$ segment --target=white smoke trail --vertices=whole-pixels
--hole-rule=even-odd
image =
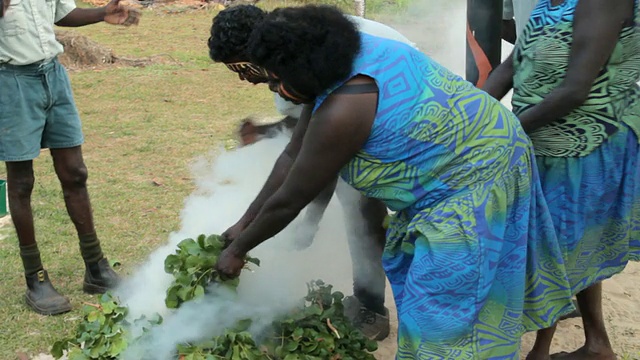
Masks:
[[[239,299],[231,301],[223,296],[210,296],[199,302],[186,303],[176,311],[169,311],[164,304],[165,292],[173,278],[164,272],[164,259],[175,250],[177,243],[188,237],[194,238],[200,234],[219,234],[239,218],[261,188],[275,161],[288,140],[288,136],[282,135],[272,139],[267,139],[250,146],[231,151],[223,151],[212,162],[210,158],[201,158],[192,166],[197,188],[186,200],[181,214],[182,224],[180,230],[171,234],[167,244],[153,252],[148,259],[117,291],[118,298],[130,308],[130,318],[134,319],[142,315],[151,316],[156,312],[165,317],[165,322],[153,330],[149,340],[130,348],[123,359],[140,359],[139,354],[153,352],[154,358],[161,360],[170,355],[176,344],[214,335],[241,319],[250,318],[254,321],[256,331],[262,326],[268,325],[274,317],[294,307],[307,292],[306,283],[313,279],[323,279],[347,294],[351,294],[351,262],[346,241],[341,207],[334,198],[325,213],[318,233],[312,246],[302,251],[292,251],[293,229],[301,223],[300,217],[279,235],[255,249],[250,255],[260,258],[262,265],[252,273],[243,273],[239,290]]]

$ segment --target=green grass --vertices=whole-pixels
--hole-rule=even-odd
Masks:
[[[173,15],[145,12],[143,21],[138,28],[124,29],[101,24],[75,30],[112,49],[118,55],[130,57],[147,56],[165,53],[179,61],[181,65],[154,65],[144,68],[121,68],[113,67],[71,73],[73,88],[83,122],[86,139],[83,149],[90,176],[89,185],[97,230],[106,254],[122,263],[121,273],[129,273],[155,248],[166,241],[169,233],[179,228],[179,214],[185,198],[193,189],[188,164],[196,157],[229,143],[239,119],[251,114],[275,114],[272,96],[264,87],[257,87],[241,82],[222,65],[213,64],[208,60],[206,44],[212,13],[201,11]],[[23,301],[24,282],[15,233],[9,226],[0,230],[9,236],[0,242],[0,269],[2,276],[0,291],[0,318],[4,320],[0,330],[0,359],[14,359],[17,351],[33,354],[47,351],[54,340],[72,331],[77,323],[81,303],[92,298],[81,292],[83,268],[74,229],[66,213],[59,184],[52,170],[52,160],[45,150],[34,163],[36,182],[33,198],[33,208],[38,240],[44,263],[56,287],[70,298],[75,308],[73,312],[58,317],[42,317],[27,310]],[[0,178],[7,177],[3,165]],[[153,185],[153,181],[160,182],[162,186]]]
[[[93,40],[113,50],[117,56],[140,57],[166,54],[180,63],[158,64],[140,68],[114,66],[71,72],[72,86],[83,123],[86,140],[83,150],[89,173],[89,187],[97,230],[106,256],[123,264],[118,271],[128,274],[158,246],[166,241],[170,232],[179,229],[179,216],[184,200],[194,188],[188,167],[194,158],[225,146],[233,145],[234,132],[240,119],[253,114],[276,115],[272,95],[266,88],[241,82],[222,65],[210,63],[206,43],[214,11],[199,10],[170,15],[159,11],[145,11],[139,27],[124,28],[101,24],[71,30],[88,36]],[[59,184],[54,172],[48,151],[44,151],[34,162],[36,183],[32,199],[37,238],[44,264],[55,286],[73,302],[74,311],[60,316],[44,317],[29,311],[24,304],[24,280],[15,233],[11,226],[0,227],[0,317],[3,321],[0,331],[0,359],[15,359],[17,351],[31,355],[48,351],[53,341],[71,333],[76,326],[82,302],[93,299],[82,293],[81,286],[84,269],[74,229],[66,213]],[[264,7],[274,9],[276,3],[265,2]],[[6,178],[5,168],[0,166],[0,178]],[[301,4],[287,1],[276,4]]]

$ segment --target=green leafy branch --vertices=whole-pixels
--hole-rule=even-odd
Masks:
[[[173,309],[178,308],[184,302],[203,297],[207,291],[207,286],[213,282],[217,283],[235,292],[240,279],[223,280],[218,273],[214,270],[214,266],[217,262],[218,258],[224,247],[224,242],[219,235],[200,235],[196,240],[188,238],[180,242],[175,254],[169,255],[165,260],[165,272],[174,276],[174,280],[167,290],[167,295],[165,301],[167,307]],[[259,266],[260,260],[246,256],[246,262]]]
[[[319,280],[308,283],[308,292],[303,305],[273,322],[271,327],[259,336],[259,343],[248,330],[253,322],[249,319],[240,320],[233,328],[226,329],[224,333],[202,342],[179,344],[174,353],[176,360],[216,360],[220,359],[243,360],[374,360],[372,353],[377,349],[377,343],[365,337],[344,315],[343,293],[334,292],[332,286]],[[99,304],[88,304],[84,309],[83,321],[79,324],[74,337],[55,342],[51,353],[58,359],[67,351],[69,360],[116,360],[129,345],[143,340],[150,328],[161,323],[163,318],[156,316],[151,319],[142,318],[135,320],[133,325],[144,324],[142,334],[134,339],[129,330],[132,324],[126,321],[128,310],[109,294],[99,296]],[[165,271],[173,275],[174,280],[167,290],[165,301],[168,308],[176,309],[186,302],[203,297],[212,282],[236,292],[239,279],[223,280],[213,268],[224,247],[222,239],[216,235],[201,235],[196,239],[185,239],[179,243],[176,252],[165,259]],[[259,265],[259,260],[247,257],[245,262]]]

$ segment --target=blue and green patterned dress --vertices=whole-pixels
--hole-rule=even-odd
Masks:
[[[640,78],[640,14],[636,0],[634,21],[622,30],[613,53],[597,77],[586,102],[566,116],[543,127],[530,134],[535,150],[543,191],[554,221],[572,290],[576,293],[622,271],[630,260],[640,261],[640,149],[638,139],[640,132],[640,88],[637,84]],[[567,0],[557,6],[552,6],[550,0],[540,0],[514,49],[514,80],[513,109],[516,114],[521,114],[540,102],[561,83],[567,70],[573,35],[573,17],[578,0]]]
[[[571,311],[570,290],[552,221],[540,188],[531,142],[512,113],[491,97],[413,48],[398,42],[362,34],[362,48],[354,64],[351,77],[362,74],[375,79],[379,88],[378,110],[368,142],[342,171],[342,177],[366,196],[379,199],[396,212],[389,225],[383,265],[393,290],[399,318],[397,359],[518,359],[520,338],[523,333],[551,326],[560,315]],[[316,109],[320,106],[332,90],[317,98]]]

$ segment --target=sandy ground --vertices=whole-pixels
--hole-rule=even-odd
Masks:
[[[632,356],[628,359],[640,360],[640,263],[630,263],[624,272],[604,282],[603,308],[608,331],[615,350],[620,355]],[[581,319],[570,319],[560,323],[553,343],[552,352],[571,351],[583,345],[584,337]],[[392,331],[390,336],[379,344],[379,349],[376,354],[376,358],[380,360],[393,360],[395,355],[397,330],[397,319],[392,300],[389,300],[387,305],[390,309],[392,325]],[[523,338],[521,359],[524,359],[534,342],[535,334],[529,333]],[[388,299],[393,298],[388,286]]]

